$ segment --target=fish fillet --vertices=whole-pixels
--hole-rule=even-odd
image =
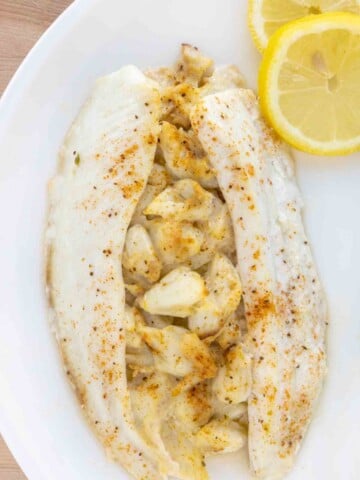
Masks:
[[[148,79],[135,67],[129,66],[98,81],[91,95],[68,133],[60,152],[60,171],[50,184],[50,197],[51,201],[47,236],[48,252],[48,275],[49,295],[60,345],[68,373],[80,398],[84,411],[97,435],[113,459],[119,461],[136,479],[157,480],[165,477],[158,472],[155,455],[136,432],[126,381],[124,322],[125,297],[121,261],[125,234],[152,167],[159,130],[160,99],[155,83]]]
[[[301,212],[302,204],[289,154],[283,145],[261,119],[255,95],[249,90],[234,89],[207,96],[194,107],[191,117],[192,125],[199,137],[212,165],[216,170],[218,182],[230,210],[235,233],[239,273],[243,284],[249,347],[253,356],[253,385],[248,407],[249,421],[249,454],[253,471],[260,478],[271,480],[280,479],[290,470],[309,423],[325,375],[325,341],[326,305],[302,222]]]

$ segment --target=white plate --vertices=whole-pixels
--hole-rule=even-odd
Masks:
[[[57,151],[65,132],[96,78],[130,62],[142,66],[166,64],[175,60],[180,42],[194,43],[220,63],[232,62],[239,65],[251,86],[255,87],[259,56],[252,45],[246,25],[246,0],[78,0],[50,29],[27,58],[0,102],[0,238],[1,256],[0,299],[1,321],[0,344],[0,405],[1,431],[30,480],[105,480],[127,478],[120,468],[107,462],[102,450],[85,424],[74,396],[64,376],[57,350],[46,319],[42,270],[42,239],[46,201],[46,182],[55,170]],[[360,464],[359,446],[360,410],[360,323],[357,305],[360,294],[358,271],[360,264],[360,230],[358,209],[360,204],[360,162],[357,156],[329,160],[298,155],[298,173],[306,204],[306,222],[329,301],[331,316],[329,340],[329,373],[321,401],[290,480],[354,480],[359,478]],[[235,456],[211,460],[212,480],[250,478],[245,467]]]

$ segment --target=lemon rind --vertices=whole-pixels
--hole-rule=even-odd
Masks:
[[[264,52],[268,43],[268,38],[265,32],[263,27],[264,23],[262,19],[264,17],[260,14],[260,10],[261,0],[249,0],[247,20],[249,29],[254,43],[259,52],[262,53]],[[263,26],[262,27],[261,36],[259,25]],[[258,27],[255,26],[258,25]]]
[[[261,13],[261,9],[264,3],[264,0],[249,0],[248,6],[248,10],[247,21],[251,36],[256,47],[260,53],[264,53],[264,52],[268,45],[270,38],[265,32],[264,27],[264,23],[265,23],[263,15]],[[356,13],[343,10],[342,11],[340,6],[340,11],[332,11],[323,13],[323,14],[332,13],[348,13],[356,15]],[[360,0],[354,0],[358,7],[358,11],[357,14],[360,14]],[[299,17],[302,18],[308,18],[306,17]],[[285,23],[288,24],[289,22]]]
[[[316,155],[338,155],[352,153],[360,149],[360,135],[348,141],[341,141],[321,142],[310,139],[288,121],[281,112],[278,106],[276,91],[274,87],[277,83],[279,69],[290,45],[307,33],[313,32],[318,33],[334,28],[344,27],[349,30],[353,30],[360,34],[360,16],[349,13],[332,12],[319,15],[312,15],[298,19],[279,28],[270,39],[264,54],[259,73],[259,83],[260,103],[263,113],[278,134],[288,143],[299,150]]]

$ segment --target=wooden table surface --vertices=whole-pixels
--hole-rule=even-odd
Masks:
[[[17,68],[30,49],[45,30],[55,19],[72,1],[70,0],[0,0],[0,96]],[[16,463],[0,436],[0,480],[26,480],[26,478]]]

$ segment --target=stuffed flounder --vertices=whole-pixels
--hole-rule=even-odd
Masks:
[[[252,472],[259,478],[271,480],[283,478],[290,469],[310,421],[325,375],[325,301],[301,219],[302,204],[289,152],[261,118],[256,97],[245,85],[236,66],[214,67],[213,62],[188,45],[183,45],[180,59],[174,67],[143,71],[131,65],[99,80],[68,133],[60,151],[58,172],[50,183],[50,204],[47,234],[47,285],[49,302],[66,371],[74,387],[90,425],[112,459],[118,462],[137,480],[168,479],[207,480],[206,458],[211,455],[248,450]]]

